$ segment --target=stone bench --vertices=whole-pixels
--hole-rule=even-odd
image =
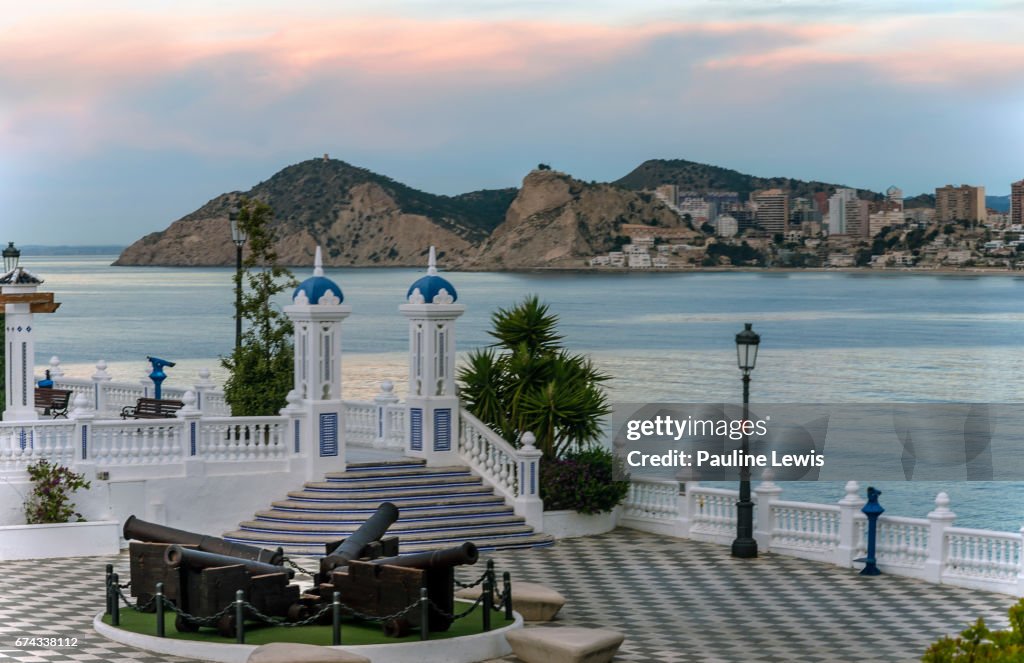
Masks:
[[[527,663],[608,663],[613,659],[624,639],[623,634],[612,630],[571,627],[548,628],[541,627],[510,631],[505,636],[516,657]]]
[[[353,653],[321,646],[292,643],[272,643],[259,646],[253,650],[247,659],[247,663],[370,663],[370,659]]]
[[[548,621],[552,620],[565,603],[565,597],[555,590],[540,584],[527,582],[512,581],[512,598],[513,610],[522,615],[524,621]],[[483,591],[480,585],[472,588],[457,590],[456,597],[475,601]]]

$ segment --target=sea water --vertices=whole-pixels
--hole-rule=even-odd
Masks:
[[[616,402],[738,402],[741,386],[735,360],[734,335],[750,321],[762,340],[751,387],[753,403],[1018,402],[1024,369],[1024,277],[816,272],[580,273],[448,273],[466,310],[457,327],[457,342],[461,352],[493,342],[488,333],[492,312],[536,293],[558,316],[567,347],[590,355],[599,368],[614,377],[606,386]],[[111,267],[112,256],[23,257],[22,264],[45,281],[43,289],[55,292],[61,308],[37,321],[37,373],[56,354],[68,375],[90,376],[98,359],[105,360],[114,379],[138,381],[147,373],[146,354],[176,361],[166,384],[189,384],[204,366],[222,380],[219,357],[230,352],[234,342],[233,268]],[[326,274],[338,282],[354,312],[343,325],[345,398],[372,398],[383,380],[392,380],[401,396],[406,375],[407,323],[397,309],[421,269],[328,269]],[[889,514],[925,516],[939,490],[949,493],[959,525],[1015,531],[1024,523],[1024,482],[892,482],[879,485]],[[783,498],[834,503],[844,494],[840,483],[785,483]],[[284,294],[275,305],[288,305]],[[295,271],[303,279],[310,270]]]

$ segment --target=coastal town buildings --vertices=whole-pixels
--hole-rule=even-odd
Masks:
[[[751,199],[756,208],[756,220],[759,226],[767,233],[774,233],[785,232],[789,227],[789,199],[787,194],[779,189],[769,189],[753,193]]]
[[[983,223],[986,219],[985,188],[966,185],[955,187],[951,184],[936,189],[935,218],[938,223],[946,223],[958,221],[965,221],[973,223]]]
[[[1016,225],[1024,225],[1024,179],[1011,184],[1011,188],[1010,223]]]
[[[839,188],[828,200],[828,211],[827,230],[829,235],[843,235],[847,234],[847,201],[856,200],[857,195],[854,189]]]

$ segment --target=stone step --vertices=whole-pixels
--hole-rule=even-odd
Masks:
[[[513,509],[498,501],[489,505],[451,506],[440,508],[428,508],[401,512],[398,523],[467,518],[477,516],[504,515],[513,514]],[[287,522],[329,523],[342,525],[349,524],[361,525],[372,512],[368,509],[356,512],[339,512],[325,511],[321,513],[312,513],[289,510],[270,509],[256,512],[256,520],[265,520]]]
[[[405,457],[400,459],[358,462],[347,464],[347,472],[370,471],[396,469],[399,468],[422,468],[426,466],[425,460]]]
[[[372,491],[393,491],[408,488],[427,488],[434,487],[441,488],[449,486],[470,485],[481,485],[481,479],[465,472],[465,474],[445,476],[414,476],[398,478],[389,478],[352,482],[329,481],[323,482],[305,482],[305,490],[310,491],[344,493]]]
[[[373,514],[379,504],[385,501],[391,501],[399,508],[401,514],[424,510],[435,510],[440,508],[474,506],[503,505],[505,500],[491,493],[432,499],[419,498],[411,499],[404,499],[394,496],[390,500],[386,500],[379,496],[377,500],[351,501],[324,501],[280,500],[272,503],[273,509],[290,510],[302,513],[322,513],[361,514],[365,518]]]
[[[550,535],[531,533],[527,535],[519,534],[508,536],[483,536],[471,538],[459,536],[455,538],[413,541],[400,540],[400,554],[407,554],[455,546],[467,540],[471,541],[482,551],[501,549],[544,547],[552,545],[555,541]],[[266,537],[253,532],[236,531],[227,533],[224,538],[230,541],[268,547],[282,546],[288,555],[307,555],[319,557],[324,554],[324,542],[273,540],[277,537]],[[337,541],[328,536],[326,540]]]
[[[337,482],[341,483],[369,481],[381,479],[434,476],[447,476],[466,475],[470,474],[469,468],[464,466],[433,467],[417,466],[410,466],[401,468],[383,469],[370,469],[364,470],[328,473],[325,478],[328,482]]]
[[[392,501],[387,498],[395,495],[385,491],[360,491],[346,492],[315,491],[299,490],[301,491],[290,491],[287,496],[292,500],[316,502],[369,501],[377,502]],[[414,488],[402,489],[399,493],[402,500],[431,499],[442,499],[470,495],[490,495],[494,493],[480,483],[468,485],[457,485],[440,487]]]
[[[501,527],[523,525],[525,521],[521,516],[499,514],[495,515],[477,516],[460,520],[446,519],[422,522],[404,522],[400,520],[387,529],[387,536],[400,536],[404,541],[412,534],[463,530],[486,529]],[[312,523],[284,522],[268,520],[253,520],[241,522],[240,529],[246,531],[257,531],[267,533],[306,534],[315,534],[342,538],[350,536],[362,523],[354,523],[347,526],[335,523]]]
[[[527,525],[511,525],[503,528],[474,528],[445,531],[411,533],[400,537],[400,550],[406,545],[428,542],[439,542],[438,547],[446,547],[450,541],[452,546],[463,541],[472,541],[476,538],[487,538],[491,539],[532,535],[534,531]],[[224,538],[265,542],[270,545],[299,544],[325,544],[344,537],[334,534],[327,534],[287,532],[270,533],[256,532],[243,529],[231,532]]]

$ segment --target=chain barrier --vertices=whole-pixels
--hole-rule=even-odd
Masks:
[[[292,559],[288,557],[283,557],[283,563],[296,570],[304,574],[312,576],[315,575],[316,572],[306,569],[295,563]]]
[[[456,620],[466,617],[479,605],[480,605],[483,599],[483,594],[480,595],[472,605],[465,610],[459,613],[449,613],[436,604],[432,599],[428,599],[429,606],[432,610],[445,619]]]
[[[292,627],[307,626],[313,624],[332,609],[332,604],[328,603],[318,612],[303,620],[296,622],[290,622],[282,618],[265,615],[254,606],[248,602],[244,602],[243,606],[251,616],[262,622],[276,626],[285,627]]]
[[[461,588],[468,589],[474,588],[482,583],[487,580],[490,574],[490,570],[485,570],[477,580],[471,583],[467,584],[462,583],[457,579],[454,580],[455,585]]]

